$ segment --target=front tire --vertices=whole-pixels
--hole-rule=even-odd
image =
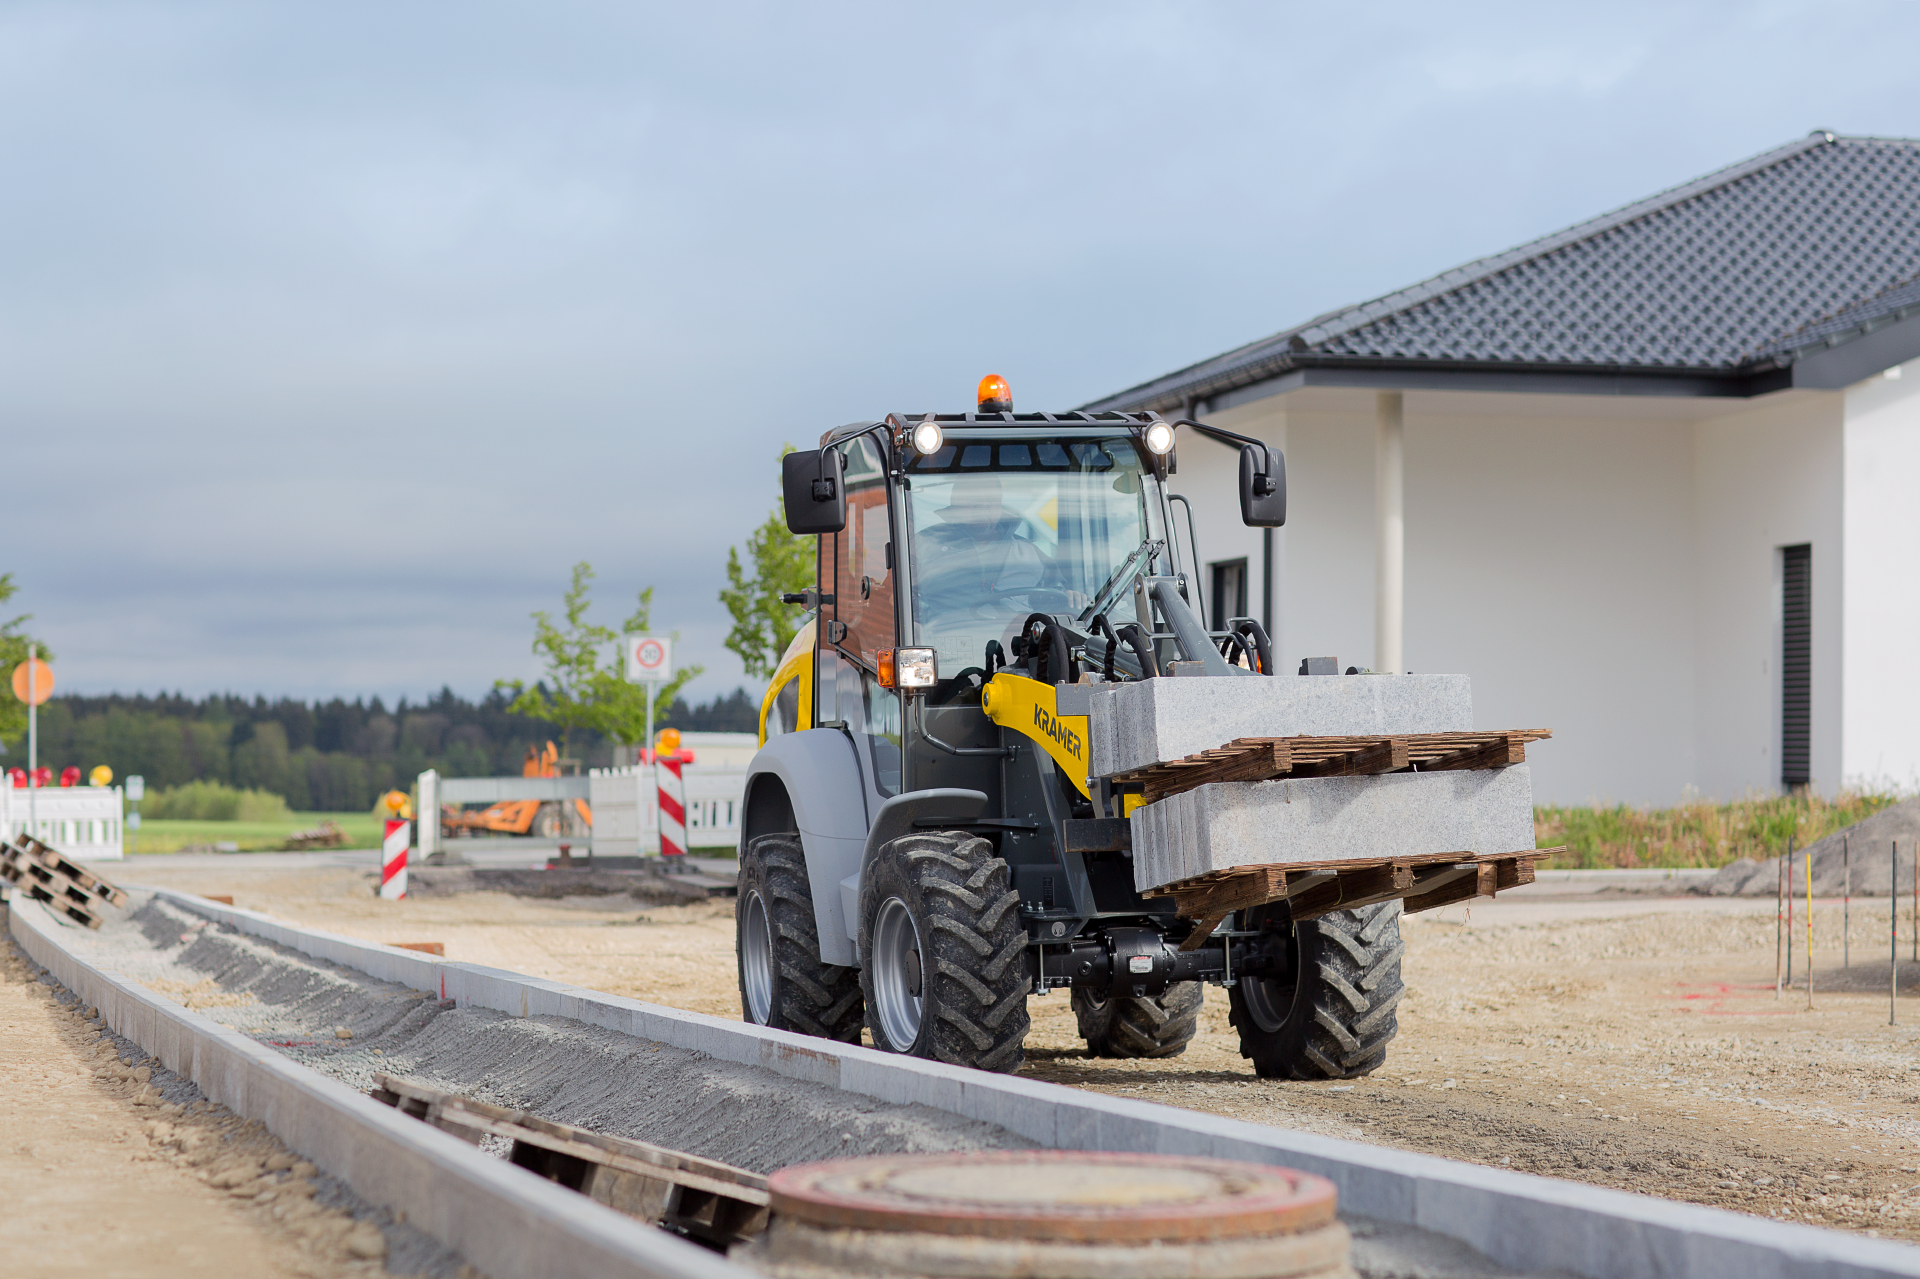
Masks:
[[[1291,924],[1280,905],[1251,912],[1247,927],[1272,929],[1290,950],[1292,978],[1240,977],[1230,993],[1231,1022],[1239,1031],[1241,1055],[1251,1059],[1259,1077],[1303,1080],[1356,1078],[1374,1071],[1385,1061],[1387,1045],[1397,1031],[1396,1007],[1404,992],[1399,968],[1404,948],[1399,935],[1400,902],[1392,901],[1333,912],[1303,923]]]
[[[1008,868],[986,840],[959,831],[905,835],[886,844],[863,875],[861,894],[861,982],[874,1044],[881,1049],[980,1069],[1009,1072],[1019,1069],[1030,1024],[1026,1004],[1029,982],[1023,958],[1027,942]]]
[[[1079,1032],[1093,1056],[1105,1058],[1168,1058],[1182,1054],[1197,1033],[1199,1014],[1203,1005],[1204,989],[1200,982],[1177,982],[1159,996],[1100,996],[1085,988],[1074,988],[1071,997]]]
[[[863,1014],[860,982],[853,968],[824,963],[820,957],[817,926],[804,852],[797,832],[762,835],[749,842],[741,863],[736,908],[736,957],[744,1019],[755,1024],[851,1043],[859,1043]]]

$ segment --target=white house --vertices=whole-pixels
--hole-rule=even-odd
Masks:
[[[1920,780],[1920,141],[1817,134],[1543,239],[1286,331],[1086,406],[1190,416],[1280,446],[1288,462],[1289,521],[1267,539],[1237,523],[1236,453],[1183,430],[1174,489],[1193,495],[1207,609],[1265,615],[1284,661],[1335,655],[1342,667],[1470,674],[1478,727],[1552,727],[1556,738],[1528,753],[1541,802],[1674,803],[1690,789],[1724,798],[1788,787]]]

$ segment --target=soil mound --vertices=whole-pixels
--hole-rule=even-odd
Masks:
[[[1804,858],[1811,853],[1813,872],[1813,891],[1816,896],[1840,895],[1848,886],[1847,862],[1851,862],[1850,889],[1853,896],[1872,897],[1889,895],[1893,845],[1898,844],[1898,892],[1912,893],[1915,853],[1920,850],[1920,797],[1891,807],[1793,853],[1796,891],[1805,892]],[[1780,858],[1761,861],[1743,858],[1724,867],[1712,879],[1694,891],[1710,895],[1773,896],[1778,890]]]

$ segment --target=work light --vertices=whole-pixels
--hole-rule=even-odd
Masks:
[[[911,438],[915,451],[923,456],[930,456],[939,450],[943,443],[943,432],[932,416],[928,415],[925,419],[914,427]]]
[[[1174,448],[1174,431],[1172,426],[1164,421],[1156,421],[1147,427],[1145,435],[1145,443],[1148,450],[1155,455],[1166,455]]]

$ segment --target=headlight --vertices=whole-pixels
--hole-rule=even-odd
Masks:
[[[936,650],[930,648],[900,648],[895,651],[895,669],[898,686],[902,688],[932,688],[937,682]]]
[[[1171,452],[1174,446],[1174,428],[1164,421],[1155,421],[1146,429],[1145,440],[1147,449],[1153,454],[1163,456]]]
[[[939,450],[943,443],[943,432],[936,422],[930,416],[914,427],[911,436],[912,444],[916,452],[923,456],[930,456]]]

